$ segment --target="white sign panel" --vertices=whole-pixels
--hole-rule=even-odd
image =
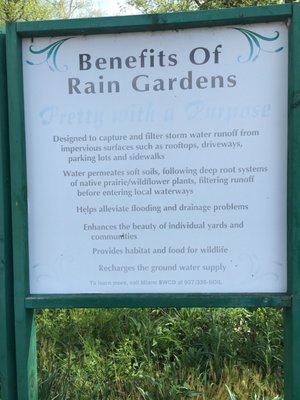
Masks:
[[[175,31],[112,34],[70,37],[23,39],[23,56],[29,220],[30,290],[32,294],[103,293],[253,293],[286,291],[286,206],[287,146],[287,72],[288,32],[284,22],[241,26],[191,29]]]

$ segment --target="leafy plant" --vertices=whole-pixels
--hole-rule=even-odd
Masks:
[[[40,397],[44,400],[78,400],[124,400],[182,400],[186,399],[213,400],[281,400],[283,390],[282,343],[283,329],[281,311],[268,309],[173,309],[57,310],[43,310],[38,312],[37,317],[39,384]]]

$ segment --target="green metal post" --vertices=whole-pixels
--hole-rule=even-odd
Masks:
[[[0,113],[0,322],[0,388],[1,386],[0,397],[3,400],[11,400],[16,399],[15,357],[14,336],[14,320],[13,297],[12,249],[11,228],[10,191],[9,154],[8,131],[7,104],[6,59],[5,50],[5,35],[0,33]]]
[[[300,45],[300,4],[293,4],[293,16],[290,29],[290,59],[289,82],[289,144],[289,163],[288,168],[289,172],[288,179],[288,291],[292,298],[292,304],[290,308],[285,309],[285,358],[284,362],[285,372],[285,400],[294,400],[299,398],[300,390],[300,382],[299,378],[300,372],[300,246],[300,138]]]
[[[25,153],[24,148],[25,144],[22,139],[11,137],[10,140],[22,141],[17,147],[18,151],[11,151],[11,171],[13,171],[11,180],[12,186],[11,196],[12,210],[12,232],[13,242],[17,248],[13,248],[14,260],[14,295],[15,317],[15,327],[17,382],[18,400],[36,400],[38,397],[38,392],[36,358],[36,340],[34,310],[25,309],[24,299],[28,293],[27,264],[27,257],[21,257],[17,254],[28,254],[27,245],[27,224],[23,222],[26,221],[27,209],[26,183],[25,162],[24,157]],[[15,30],[16,24],[8,24],[6,32],[7,44],[7,73],[9,86],[8,95],[8,102],[10,131],[21,132],[24,130],[24,117],[21,111],[16,119],[15,110],[16,101],[20,106],[20,111],[23,107],[22,86],[22,73],[20,51],[20,40],[17,36]]]

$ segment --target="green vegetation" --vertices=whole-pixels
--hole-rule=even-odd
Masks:
[[[38,359],[40,398],[44,400],[97,400],[140,400],[179,400],[192,398],[200,400],[283,400],[283,382],[283,323],[280,311],[272,309],[247,310],[243,309],[119,309],[113,310],[47,310],[39,311],[37,317]]]
[[[136,7],[138,9],[143,13],[158,13],[179,11],[198,10],[235,7],[256,6],[276,4],[282,4],[292,2],[289,0],[127,0],[126,2],[128,5]],[[293,1],[298,2],[299,0]]]
[[[101,14],[101,10],[93,7],[93,2],[90,0],[0,0],[0,26],[5,22],[22,21],[27,21],[51,19],[68,19],[76,16],[85,17],[98,16]]]

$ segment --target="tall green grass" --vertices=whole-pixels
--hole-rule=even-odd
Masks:
[[[283,400],[283,390],[283,325],[281,312],[273,309],[157,309],[43,310],[38,313],[37,318],[39,386],[41,400],[98,400],[144,400],[166,400],[181,399],[216,400]]]

